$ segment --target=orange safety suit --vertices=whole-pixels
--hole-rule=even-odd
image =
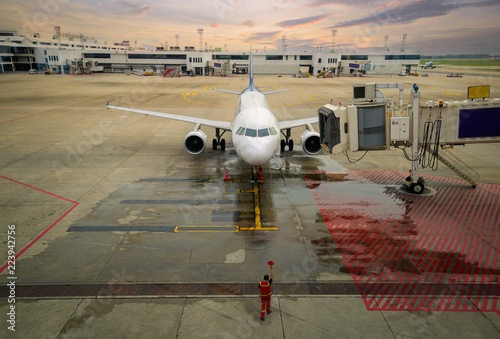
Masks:
[[[261,319],[265,319],[266,310],[268,314],[272,311],[270,309],[271,301],[271,297],[272,293],[271,290],[272,278],[268,281],[264,280],[259,283],[259,286],[261,294]]]

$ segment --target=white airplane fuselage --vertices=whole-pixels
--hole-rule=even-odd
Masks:
[[[277,151],[280,146],[280,131],[278,121],[269,108],[265,95],[256,88],[251,85],[240,94],[238,107],[236,116],[233,122],[232,131],[233,144],[238,155],[247,163],[254,166],[258,166],[263,165],[270,161]]]

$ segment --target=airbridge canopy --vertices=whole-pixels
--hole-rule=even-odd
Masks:
[[[437,119],[441,114],[442,120],[442,129],[441,133],[440,144],[454,144],[483,143],[500,142],[500,99],[492,99],[485,101],[458,101],[450,102],[442,108],[436,107],[421,107],[422,112],[421,116],[425,119],[430,116],[432,121]],[[419,139],[422,140],[423,132],[423,122],[419,127]]]

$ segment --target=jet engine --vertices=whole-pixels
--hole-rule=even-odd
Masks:
[[[322,149],[320,142],[320,134],[317,132],[309,130],[307,130],[302,133],[301,138],[301,142],[303,150],[308,154],[313,155],[318,154]]]
[[[187,134],[184,140],[184,145],[186,150],[191,154],[196,155],[201,153],[205,150],[207,136],[203,131],[199,129],[195,129]]]

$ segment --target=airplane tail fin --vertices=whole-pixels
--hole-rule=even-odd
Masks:
[[[250,46],[249,63],[249,87],[253,87],[253,62],[252,49],[252,45]]]

